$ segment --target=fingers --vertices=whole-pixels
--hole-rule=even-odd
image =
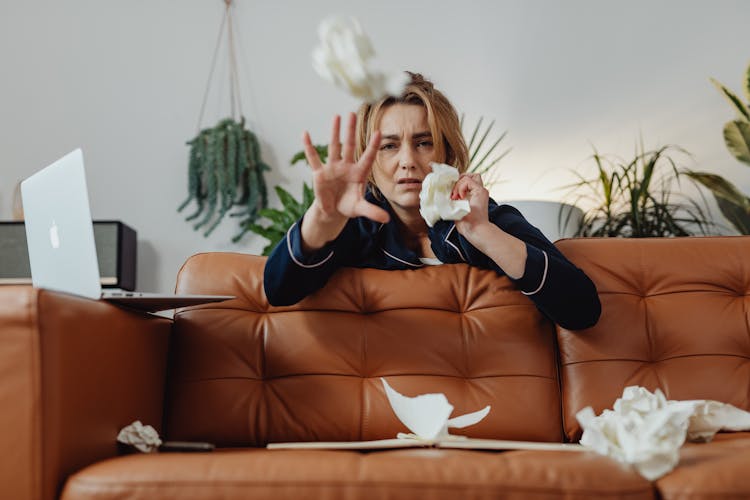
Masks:
[[[356,126],[356,115],[350,112],[347,127],[347,134],[346,141],[344,145],[342,158],[346,162],[353,163],[354,161],[355,140]]]
[[[340,127],[340,122],[341,120],[339,114],[334,117],[331,134],[331,141],[329,144],[329,158],[334,159],[339,159],[341,156]]]
[[[381,138],[381,135],[379,131],[374,131],[370,140],[358,163],[358,167],[362,169],[364,178],[365,178],[371,169],[376,157]]]
[[[458,199],[464,199],[473,189],[480,188],[484,189],[483,183],[480,174],[468,173],[470,174],[462,174],[454,186],[451,195],[451,199],[457,200]]]
[[[376,222],[385,223],[389,222],[390,217],[387,211],[371,203],[364,200],[360,200],[355,207],[356,214],[365,217]]]
[[[309,133],[305,131],[302,138],[304,147],[304,152],[306,159],[308,163],[311,167],[313,171],[319,170],[322,166],[319,156],[315,148],[312,143]]]

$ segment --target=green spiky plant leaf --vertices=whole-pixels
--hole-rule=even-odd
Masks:
[[[188,168],[188,197],[177,209],[181,212],[194,201],[197,209],[185,219],[189,222],[199,219],[193,226],[196,231],[204,227],[204,237],[209,236],[221,222],[226,214],[235,206],[242,206],[241,211],[230,215],[236,217],[245,217],[239,222],[241,229],[254,222],[261,210],[267,206],[267,190],[263,173],[270,169],[261,159],[258,141],[254,133],[245,128],[244,116],[238,123],[232,118],[223,119],[216,126],[201,130],[198,135],[189,141],[190,148]],[[245,232],[244,228],[232,241],[238,241]]]
[[[673,158],[677,154],[687,154],[683,149],[672,146],[666,146],[646,152],[641,145],[632,159],[628,161],[606,157],[595,151],[592,157],[596,167],[596,175],[588,179],[577,173],[579,181],[569,186],[571,203],[577,206],[592,206],[585,212],[577,236],[620,237],[647,237],[688,236],[694,234],[707,234],[713,225],[708,216],[705,204],[683,197],[676,188],[683,173]]]
[[[314,191],[307,183],[303,183],[302,200],[295,199],[293,195],[281,187],[276,185],[275,190],[282,206],[280,209],[267,208],[260,211],[259,215],[270,222],[264,226],[254,223],[247,225],[247,229],[265,238],[270,241],[262,250],[262,255],[268,256],[278,243],[285,235],[291,225],[302,217],[314,200]],[[322,162],[327,162],[328,145],[314,145]],[[290,163],[293,165],[301,161],[307,161],[303,150],[292,156]]]
[[[499,173],[497,166],[502,159],[509,154],[512,148],[508,148],[501,152],[497,152],[500,144],[506,137],[507,131],[502,132],[499,137],[492,137],[493,129],[495,124],[494,120],[487,125],[483,127],[484,117],[480,117],[469,134],[464,133],[465,138],[468,136],[467,146],[469,151],[469,166],[466,172],[473,173],[477,173],[483,176],[484,185],[490,186],[498,181]],[[460,127],[463,132],[464,129],[464,115],[462,114],[460,121]]]

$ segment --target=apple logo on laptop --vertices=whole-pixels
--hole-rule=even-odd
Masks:
[[[58,231],[58,227],[53,219],[49,232],[50,240],[53,249],[58,249],[60,245],[60,241]]]

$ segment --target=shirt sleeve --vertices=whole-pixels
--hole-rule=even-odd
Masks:
[[[510,279],[516,284],[523,294],[527,295],[544,314],[561,327],[572,330],[579,330],[593,326],[598,320],[601,313],[601,306],[596,287],[587,275],[566,258],[537,228],[533,226],[514,208],[507,205],[495,206],[490,208],[490,220],[500,228],[523,241],[526,245],[527,255],[524,273],[519,279]],[[502,275],[506,274],[493,260],[472,247],[471,255],[480,254],[485,260],[486,265]],[[471,244],[461,236],[462,246]]]
[[[302,249],[301,223],[303,218],[293,224],[274,249],[266,262],[264,270],[264,290],[270,304],[276,306],[292,305],[323,287],[334,272],[341,266],[342,257],[348,253],[346,249],[351,246],[352,234],[352,221],[350,220],[337,238],[320,249],[305,254]]]

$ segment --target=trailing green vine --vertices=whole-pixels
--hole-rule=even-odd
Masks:
[[[268,205],[267,188],[263,173],[271,168],[262,161],[258,140],[254,133],[245,128],[245,121],[244,116],[238,123],[232,118],[227,118],[221,121],[214,127],[201,130],[197,136],[187,143],[191,146],[188,169],[188,197],[177,210],[181,213],[193,200],[197,206],[196,211],[187,217],[187,221],[199,220],[193,226],[196,231],[206,226],[204,236],[208,236],[216,228],[233,206],[242,206],[241,211],[229,215],[233,217],[244,217],[239,223],[241,230],[231,241],[236,242],[249,230],[249,225],[255,222],[260,211]]]
[[[268,196],[264,173],[271,168],[262,161],[258,138],[254,133],[245,128],[245,120],[242,110],[238,69],[233,32],[232,0],[224,0],[225,9],[211,63],[209,75],[198,120],[197,135],[187,143],[190,147],[188,167],[188,198],[177,208],[180,213],[194,201],[196,209],[185,221],[195,221],[193,227],[196,231],[203,228],[205,237],[210,235],[233,207],[240,206],[240,210],[229,216],[243,218],[239,221],[240,232],[232,238],[233,243],[239,241],[259,216],[259,212],[268,205]],[[217,59],[226,27],[229,63],[230,103],[231,116],[221,120],[213,127],[200,129]]]

